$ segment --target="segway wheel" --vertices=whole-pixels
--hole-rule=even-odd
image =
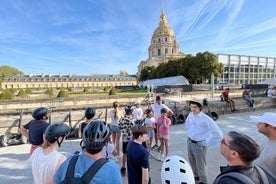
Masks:
[[[219,117],[219,115],[215,112],[211,112],[211,117],[215,122]]]
[[[29,143],[28,142],[28,138],[22,135],[21,134],[21,138],[20,138],[22,143],[25,144]]]
[[[181,113],[178,117],[178,119],[177,123],[184,123],[186,119],[184,115],[182,114]]]
[[[8,145],[8,141],[7,143],[8,139],[7,135],[1,135],[0,138],[0,142],[3,147],[7,147]]]
[[[81,138],[81,132],[79,128],[75,128],[74,131],[74,136],[77,138]]]
[[[175,115],[173,115],[169,118],[171,119],[171,124],[176,124],[177,123],[177,119],[176,119]]]

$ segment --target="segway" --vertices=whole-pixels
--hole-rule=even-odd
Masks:
[[[214,112],[215,111],[211,112],[207,98],[204,98],[203,100],[203,104],[205,107],[206,105],[208,110],[206,114],[211,117],[215,122],[219,117],[218,113]]]
[[[28,143],[28,141],[27,137],[23,136],[21,133],[17,132],[18,133],[13,133],[11,132],[13,128],[17,127],[19,129],[21,127],[21,123],[23,114],[23,109],[21,109],[19,118],[15,120],[12,124],[5,132],[5,134],[0,136],[0,142],[3,147],[9,146],[12,145],[24,144]]]

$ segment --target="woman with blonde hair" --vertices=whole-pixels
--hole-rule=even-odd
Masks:
[[[114,101],[113,104],[113,109],[109,112],[111,120],[110,127],[111,133],[113,144],[114,142],[115,148],[114,155],[120,155],[120,145],[121,131],[118,127],[119,121],[123,116],[123,112],[119,110],[119,103],[116,101]]]
[[[68,133],[69,131],[69,127],[63,123],[56,123],[48,126],[45,132],[45,138],[42,147],[37,148],[33,153],[30,158],[32,167],[32,171],[34,182],[34,184],[45,184],[50,183],[50,182],[54,175],[57,170],[61,164],[66,158],[63,154],[57,151],[58,149],[64,141],[65,137]]]

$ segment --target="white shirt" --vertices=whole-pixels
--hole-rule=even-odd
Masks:
[[[121,118],[121,112],[119,111],[117,111],[117,119],[115,119],[115,115],[113,111],[110,111],[111,125],[116,126],[118,126],[120,118]]]
[[[221,130],[215,122],[209,116],[202,112],[195,116],[193,112],[190,112],[186,120],[185,124],[187,131],[188,137],[193,140],[196,141],[206,141],[206,146],[209,146],[214,145],[221,141],[222,137],[223,139],[223,134]]]
[[[60,158],[64,156],[63,155],[57,151],[54,151],[48,155],[44,155],[43,153],[43,149],[40,147],[33,152],[30,158],[30,159],[32,163],[32,171],[34,182],[34,184],[46,184],[54,175],[56,171],[57,165]]]
[[[155,119],[153,117],[149,118],[147,117],[145,120],[145,124],[151,127],[153,127],[155,122]]]
[[[272,176],[276,179],[276,174],[275,176],[276,170],[276,141],[271,141],[264,137],[259,144],[261,148],[261,153],[259,157],[254,161],[256,165],[260,166],[261,167]]]
[[[271,90],[270,88],[267,92],[267,97],[270,97],[275,96],[275,90],[271,88]]]
[[[133,114],[133,119],[136,119],[141,120],[143,115],[143,111],[140,107],[138,108],[135,107],[133,110],[132,116]]]
[[[164,104],[160,104],[160,105],[156,103],[153,103],[155,104],[151,104],[153,105],[151,106],[154,112],[154,118],[156,123],[159,117],[161,117],[161,112],[160,112],[162,108],[165,108],[167,111],[168,112],[172,110],[169,108]]]

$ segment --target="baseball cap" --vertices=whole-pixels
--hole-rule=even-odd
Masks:
[[[137,104],[141,104],[140,100],[136,100],[135,102],[135,106]]]
[[[276,113],[267,112],[262,115],[260,116],[250,116],[250,119],[255,122],[257,123],[260,122],[266,123],[272,125],[274,127],[276,127]]]

